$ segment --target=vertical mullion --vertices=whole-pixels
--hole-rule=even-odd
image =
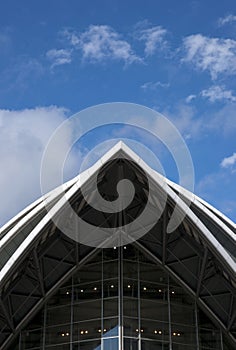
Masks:
[[[18,341],[19,350],[23,349],[22,348],[21,344],[22,346],[22,330],[19,335],[19,343]]]
[[[221,350],[224,350],[223,342],[223,338],[222,331],[220,328],[220,340],[221,346]]]
[[[122,246],[119,246],[118,255],[118,296],[119,316],[119,350],[123,350],[124,349],[123,334],[123,253]]]
[[[70,323],[70,350],[72,350],[73,336],[73,322],[74,316],[73,318],[74,310],[74,279],[72,276],[71,287],[71,306],[70,310],[71,308]]]
[[[170,289],[169,278],[169,274],[168,277],[168,284],[167,291],[168,295],[167,293],[168,310],[168,314],[169,328],[169,350],[172,350],[172,333],[171,316],[171,311],[170,294]]]
[[[103,334],[104,326],[104,253],[103,255],[104,250],[102,248],[102,262],[101,266],[102,266],[101,276],[102,274],[101,279],[102,288],[101,291],[101,350],[105,349],[104,348]]]
[[[45,303],[43,317],[43,333],[42,346],[42,350],[45,350],[46,333],[46,327],[47,311],[47,303]]]
[[[138,350],[141,350],[141,308],[140,291],[140,266],[139,251],[137,252],[138,254],[138,285]]]
[[[196,340],[197,350],[200,350],[199,334],[199,323],[198,314],[197,303],[195,302],[194,310],[195,312],[195,322],[196,336]]]

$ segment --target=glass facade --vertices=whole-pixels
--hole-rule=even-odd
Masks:
[[[96,256],[85,266],[74,273],[73,277],[66,281],[44,305],[42,309],[19,335],[15,349],[26,350],[54,350],[159,350],[234,350],[226,342],[220,329],[212,323],[205,313],[198,308],[193,297],[188,294],[179,284],[175,282],[163,268],[152,262],[132,245],[117,248],[100,250]]]

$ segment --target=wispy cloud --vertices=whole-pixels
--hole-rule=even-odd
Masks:
[[[56,66],[67,64],[71,63],[71,50],[67,49],[52,49],[48,51],[47,51],[46,55],[48,59],[52,62],[51,68],[53,68]]]
[[[167,36],[167,30],[160,26],[152,26],[151,28],[143,29],[139,29],[136,34],[136,37],[140,39],[138,40],[144,41],[145,45],[145,49],[144,49],[146,56],[152,56],[158,49],[162,50],[167,47],[166,34]]]
[[[216,79],[219,74],[236,74],[236,41],[231,39],[213,38],[207,37],[200,34],[197,34],[186,37],[183,42],[184,57],[182,61],[190,63],[194,65],[198,69],[205,71],[209,71],[211,75],[212,79]]]
[[[204,175],[196,184],[195,188],[196,194],[205,199],[208,201],[211,199],[211,195],[212,189],[213,187],[215,191],[215,188],[219,183],[223,181],[223,177],[222,173],[218,172],[214,172],[216,173],[212,173]]]
[[[207,127],[209,131],[218,132],[223,137],[227,137],[227,138],[231,137],[235,138],[236,128],[236,123],[235,114],[236,106],[235,102],[229,102],[231,103],[227,103],[220,109],[219,109],[212,114],[209,115],[209,112],[206,112],[205,118],[203,119],[207,118],[208,122],[207,123]]]
[[[196,118],[195,111],[194,107],[190,105],[186,105],[185,103],[179,103],[170,109],[166,109],[162,111],[163,115],[164,115],[173,122],[173,123],[177,128],[181,134],[185,139],[185,140],[197,138],[202,135],[201,134],[202,126],[202,121],[200,118]]]
[[[236,96],[234,95],[232,90],[227,90],[224,86],[214,85],[210,87],[210,88],[202,90],[202,92],[200,93],[202,97],[209,99],[210,102],[222,101],[223,100],[227,101],[236,102]]]
[[[44,72],[44,68],[40,61],[34,58],[26,56],[20,56],[15,60],[13,65],[1,72],[0,82],[4,85],[4,91],[8,90],[17,89],[19,94],[20,94],[27,89],[32,79],[37,79],[41,78]]]
[[[71,63],[73,52],[80,52],[82,61],[88,63],[104,63],[108,61],[118,61],[123,62],[127,65],[134,63],[144,63],[146,57],[151,56],[158,50],[162,51],[168,48],[168,43],[166,39],[167,30],[160,26],[152,26],[147,20],[136,24],[133,32],[128,36],[136,40],[144,42],[144,57],[142,57],[135,52],[129,40],[109,25],[90,25],[85,31],[77,31],[72,28],[61,31],[60,34],[66,41],[66,48],[49,50],[46,54],[49,59],[53,62],[52,67],[67,63]]]
[[[236,22],[236,15],[230,14],[224,17],[219,18],[218,23],[219,26],[222,26],[229,23]]]
[[[13,31],[12,27],[8,26],[1,28],[0,33],[0,44],[1,56],[4,54],[8,54],[11,52],[9,51],[13,49],[13,40],[12,42],[13,36]]]
[[[0,32],[0,46],[1,50],[2,50],[7,47],[9,47],[10,43],[11,43],[11,39],[9,34],[4,32]]]
[[[232,172],[230,176],[229,176],[228,172],[225,172],[224,169],[219,169],[219,171],[205,175],[202,179],[196,183],[195,190],[196,194],[215,206],[219,210],[227,215],[232,217],[232,219],[235,218],[236,210],[236,204],[234,192],[232,189],[234,189],[235,179],[235,173]],[[225,198],[225,191],[227,194],[227,201]]]
[[[84,61],[92,63],[103,62],[107,60],[113,60],[122,61],[126,64],[130,64],[136,62],[142,62],[141,58],[136,55],[132,49],[130,43],[122,38],[122,36],[111,27],[107,25],[91,25],[86,31],[79,33],[67,31],[64,32],[65,37],[69,38],[70,43],[74,49],[78,49],[82,51],[82,58]]]
[[[149,90],[155,90],[159,87],[164,88],[168,88],[170,86],[169,83],[163,83],[159,81],[155,82],[147,82],[141,85],[141,89],[146,90],[144,91]]]
[[[189,103],[195,99],[196,99],[197,95],[193,94],[192,94],[188,96],[187,96],[185,100],[187,104],[188,103]]]
[[[236,153],[233,153],[231,156],[227,157],[226,157],[222,160],[220,164],[222,168],[228,168],[233,167],[236,163]]]

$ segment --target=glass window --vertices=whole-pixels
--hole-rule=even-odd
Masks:
[[[118,338],[114,338],[110,339],[104,339],[103,344],[103,350],[118,350],[119,346],[118,345]]]
[[[124,279],[123,282],[123,295],[125,296],[129,296],[137,299],[138,297],[138,282],[137,280],[129,279]]]
[[[138,298],[124,297],[123,302],[123,312],[124,316],[128,316],[134,318],[138,318]]]
[[[103,297],[106,298],[118,296],[119,291],[118,290],[119,286],[117,277],[116,279],[105,280],[103,284]]]
[[[106,319],[103,320],[103,338],[111,337],[116,336],[118,336],[118,332],[119,328],[118,323],[119,325],[117,316],[116,318]]]
[[[124,340],[124,350],[138,350],[138,340],[136,339],[129,338],[125,337]]]
[[[73,343],[72,350],[101,350],[101,341],[99,340],[95,340],[91,341],[82,341],[78,343],[74,344]]]
[[[68,323],[72,322],[71,321],[71,305],[62,305],[64,306],[58,305],[60,306],[48,307],[47,310],[47,318],[46,325],[49,326],[58,325]]]
[[[155,340],[159,342],[168,342],[169,340],[169,323],[167,322],[161,322],[149,320],[143,320],[142,318],[141,323],[141,330],[140,334],[142,338]]]
[[[172,323],[186,324],[190,325],[195,326],[195,309],[194,307],[186,306],[182,303],[175,303],[171,302],[171,319]]]
[[[103,304],[103,314],[104,318],[115,316],[118,316],[118,298],[116,297],[112,297],[114,298],[108,298],[104,299]]]
[[[142,340],[141,345],[142,343],[142,350],[169,350],[169,344],[167,343],[162,343],[154,341]]]
[[[73,305],[73,321],[79,322],[91,319],[100,319],[101,317],[101,299],[97,299],[93,301],[84,301],[77,303]]]
[[[103,262],[103,278],[104,280],[108,279],[113,278],[116,276],[118,276],[118,260],[110,260]]]
[[[124,335],[129,337],[133,337],[137,338],[140,332],[141,331],[139,326],[139,322],[138,318],[130,318],[124,317],[123,319],[123,323]]]
[[[172,324],[172,331],[171,329],[172,335],[171,333],[172,339],[172,343],[175,343],[188,345],[188,344],[193,346],[195,345],[197,340],[196,335],[196,327],[193,327],[180,324]]]
[[[171,341],[172,350],[196,350],[197,338],[197,330],[200,346],[199,350],[233,350],[232,345],[223,338],[224,349],[221,348],[221,331],[206,315],[203,311],[198,309],[193,298],[164,272],[161,267],[151,262],[133,247],[129,245],[125,248],[106,249],[98,254],[96,258],[77,272],[52,296],[44,307],[21,333],[21,350],[31,350],[48,349],[71,350],[117,350],[119,346],[119,328],[123,326],[124,350],[139,350],[140,344],[142,350],[169,350]],[[119,261],[118,257],[123,255],[124,259]],[[123,271],[123,275],[119,276],[118,271]],[[122,312],[119,316],[119,307]],[[198,327],[196,324],[198,317]]]
[[[54,345],[70,343],[70,324],[62,324],[60,325],[54,326],[50,326],[46,328],[45,341],[45,345]]]
[[[101,338],[103,333],[102,324],[101,319],[97,320],[95,320],[79,322],[73,324],[72,333],[73,331],[73,342],[78,342],[78,341],[82,342],[86,340],[91,339]]]
[[[141,299],[140,303],[141,307],[141,318],[143,319],[160,320],[158,321],[168,322],[168,304],[166,301],[160,302],[162,301],[144,300]]]

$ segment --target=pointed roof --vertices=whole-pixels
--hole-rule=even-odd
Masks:
[[[236,256],[232,253],[236,251],[233,247],[233,252],[229,252],[226,247],[236,244],[236,226],[232,221],[210,205],[189,191],[169,180],[154,170],[149,166],[132,150],[123,142],[120,141],[106,153],[92,166],[71,180],[51,191],[37,200],[22,211],[0,229],[0,250],[2,258],[0,261],[0,280],[27,247],[37,236],[41,232],[43,228],[83,185],[103,167],[107,162],[117,158],[125,158],[138,164],[153,182],[165,188],[167,196],[171,198],[192,222],[197,226],[208,242],[227,264],[231,267],[232,271],[236,271]],[[222,241],[218,241],[213,232],[210,231],[205,222],[196,215],[195,211],[199,211],[204,217],[208,217],[210,221],[214,222],[215,226],[219,226],[224,234]],[[14,246],[10,249],[10,254],[3,260],[3,252],[9,245]],[[224,240],[227,244],[227,239],[229,243],[224,246]]]
[[[137,238],[127,242],[133,244],[150,257],[154,261],[163,265],[172,276],[177,279],[195,296],[197,300],[230,335],[235,341],[236,317],[232,312],[232,301],[236,286],[236,227],[233,222],[207,203],[189,191],[167,179],[149,166],[123,142],[119,142],[99,159],[94,165],[71,180],[43,196],[25,209],[0,229],[0,286],[7,299],[12,291],[16,293],[20,279],[19,275],[24,274],[25,269],[32,269],[31,274],[37,273],[38,277],[35,281],[37,286],[31,286],[33,282],[28,273],[24,278],[28,281],[24,307],[23,311],[14,311],[14,325],[8,311],[0,306],[0,313],[5,315],[6,319],[0,326],[3,330],[3,342],[12,337],[11,332],[16,333],[35,311],[57,287],[61,283],[92,254],[102,246],[88,246],[72,240],[61,233],[57,226],[60,220],[65,221],[68,215],[66,204],[77,200],[78,210],[83,209],[89,196],[93,197],[94,187],[98,184],[94,180],[101,172],[107,176],[109,168],[108,164],[115,164],[119,172],[119,160],[122,158],[124,169],[133,169],[135,174],[135,188],[141,191],[136,198],[138,205],[148,199],[151,204],[146,216],[139,215],[138,226],[132,226]],[[51,254],[55,260],[53,268],[47,261],[46,253],[53,241],[59,248],[52,248]],[[31,298],[31,287],[40,290],[38,297]],[[107,221],[113,228],[109,215],[101,216],[97,219]],[[225,304],[223,309],[220,303],[220,299],[223,292]],[[129,216],[133,216],[134,206],[130,210]],[[103,180],[103,184],[106,193],[107,182]],[[128,218],[118,215],[122,222]],[[159,218],[153,221],[153,213]],[[89,218],[96,223],[96,217]],[[140,234],[141,228],[145,230],[144,234]],[[83,215],[87,215],[88,211],[84,210]],[[116,175],[116,167],[112,174]],[[73,222],[73,215],[69,221]],[[121,228],[125,231],[123,223]],[[67,260],[63,261],[66,254]]]

